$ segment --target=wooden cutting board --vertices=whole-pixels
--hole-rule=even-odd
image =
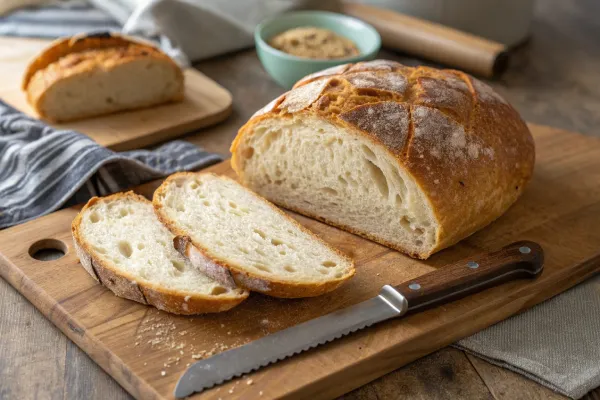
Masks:
[[[53,124],[56,128],[76,130],[89,136],[101,145],[120,151],[139,148],[162,142],[221,121],[229,115],[231,110],[232,98],[228,91],[198,71],[190,68],[185,70],[185,98],[183,102],[170,104],[134,111],[125,112],[61,124]],[[30,60],[49,44],[47,40],[0,37],[0,99],[28,115],[36,115],[27,103],[24,94],[20,88],[23,73]]]
[[[395,285],[480,251],[496,249],[510,242],[523,239],[536,241],[544,247],[546,254],[545,272],[535,281],[513,282],[447,305],[402,319],[388,321],[274,365],[196,396],[203,399],[298,398],[330,398],[362,385],[388,372],[534,305],[572,286],[600,270],[600,140],[542,126],[531,126],[537,145],[537,163],[533,180],[520,200],[498,221],[459,244],[424,261],[414,260],[372,242],[304,217],[292,214],[295,218],[356,259],[357,275],[335,292],[317,298],[292,300],[275,299],[256,294],[230,312],[196,317],[178,317],[117,297],[93,281],[78,263],[70,237],[70,224],[79,208],[70,208],[0,232],[0,273],[128,391],[137,398],[171,398],[176,381],[188,364],[199,358],[241,345],[269,333],[356,303],[376,295],[383,284]],[[64,248],[67,255],[55,261],[37,261],[29,255],[42,247]],[[227,161],[210,169],[215,172],[234,176]],[[150,197],[159,181],[138,188],[140,193]]]

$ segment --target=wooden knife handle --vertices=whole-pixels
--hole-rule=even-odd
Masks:
[[[360,4],[347,2],[342,4],[344,13],[363,20],[376,28],[380,34],[384,46],[457,68],[488,78],[501,74],[508,67],[508,53],[505,45],[442,25],[386,9]]]
[[[413,312],[445,303],[479,292],[487,288],[501,284],[511,280],[525,278],[535,278],[542,272],[544,259],[543,249],[539,244],[528,241],[519,241],[511,244],[495,252],[475,256],[441,268],[395,287],[406,299],[408,303],[408,312]]]

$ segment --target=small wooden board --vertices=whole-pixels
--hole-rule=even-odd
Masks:
[[[230,93],[218,84],[198,71],[190,68],[185,70],[185,98],[183,102],[163,105],[140,110],[124,112],[66,123],[52,125],[61,129],[71,129],[86,134],[103,146],[120,151],[140,148],[168,140],[224,120],[230,114],[232,101]],[[48,45],[49,41],[36,39],[10,38],[0,37],[0,99],[28,115],[37,116],[27,103],[24,94],[20,88],[23,73],[30,60]]]
[[[235,309],[222,314],[191,317],[178,317],[117,297],[93,281],[79,264],[72,246],[70,224],[79,208],[70,208],[0,232],[0,273],[129,392],[137,398],[171,398],[177,380],[188,364],[201,357],[241,345],[269,333],[359,302],[376,295],[383,284],[398,284],[478,252],[496,249],[515,240],[528,239],[540,243],[546,251],[545,272],[535,281],[513,282],[447,305],[405,318],[385,322],[274,365],[195,396],[202,399],[301,398],[330,398],[353,389],[405,364],[532,306],[561,292],[597,272],[600,266],[600,140],[546,127],[532,126],[537,145],[537,163],[533,180],[520,200],[499,220],[461,243],[424,261],[414,260],[375,243],[307,218],[292,214],[301,223],[320,234],[324,239],[355,258],[358,272],[352,280],[334,292],[317,298],[293,300],[275,299],[255,294]],[[29,255],[31,249],[48,246],[65,246],[67,253],[62,259],[38,262]],[[226,161],[210,169],[215,172],[234,176]],[[138,188],[140,193],[150,197],[159,181]]]

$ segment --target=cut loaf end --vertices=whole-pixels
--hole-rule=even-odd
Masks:
[[[319,117],[306,114],[284,119],[264,119],[252,127],[252,133],[243,136],[234,146],[232,164],[244,184],[279,205],[326,222],[363,236],[416,257],[427,258],[437,245],[438,226],[431,207],[420,187],[411,176],[383,146],[363,135],[351,135],[344,129]]]
[[[247,291],[215,281],[195,268],[173,248],[173,235],[160,222],[154,213],[151,202],[132,192],[90,200],[74,220],[72,226],[72,232],[76,250],[83,266],[91,276],[118,296],[154,306],[159,309],[176,314],[195,314],[226,311],[243,301],[248,295]]]
[[[175,245],[192,263],[214,279],[226,284],[236,284],[244,288],[276,297],[292,298],[317,296],[333,290],[354,275],[354,265],[351,259],[332,247],[267,201],[231,179],[208,173],[178,173],[168,178],[155,193],[153,203],[159,217],[177,237]]]

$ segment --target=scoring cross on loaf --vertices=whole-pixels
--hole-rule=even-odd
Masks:
[[[413,68],[392,61],[377,60],[338,66],[304,77],[289,91],[259,110],[240,130],[232,145],[232,165],[243,184],[276,204],[326,222],[416,257],[424,259],[470,235],[498,218],[515,202],[532,176],[535,154],[533,138],[517,111],[485,84],[462,72],[421,67]]]

